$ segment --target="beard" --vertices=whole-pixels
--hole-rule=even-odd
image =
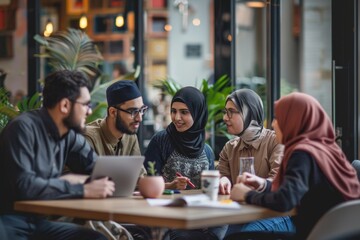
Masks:
[[[69,115],[65,118],[63,120],[64,125],[68,128],[73,130],[77,133],[84,133],[85,128],[81,126],[81,124],[76,122],[75,118],[75,114],[73,108],[72,108]]]
[[[137,130],[132,131],[132,130],[128,128],[130,127],[127,127],[125,122],[121,119],[119,115],[117,113],[115,125],[116,129],[122,133],[132,135],[136,134]]]

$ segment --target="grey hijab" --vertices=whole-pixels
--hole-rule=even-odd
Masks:
[[[263,105],[262,101],[259,95],[250,89],[239,89],[230,94],[227,98],[226,102],[230,100],[234,103],[238,111],[240,111],[244,123],[244,127],[243,131],[238,134],[245,142],[249,144],[259,138],[263,129],[264,114]]]

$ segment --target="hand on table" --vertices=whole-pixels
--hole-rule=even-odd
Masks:
[[[237,183],[239,184],[235,184],[232,189],[230,195],[230,199],[234,200],[235,201],[245,201],[246,194],[250,191],[252,190],[252,189],[242,183]]]
[[[238,176],[236,182],[237,183],[242,183],[247,186],[253,190],[256,190],[264,188],[264,187],[266,180],[253,174],[245,172],[244,174]]]
[[[223,195],[227,195],[230,194],[231,186],[231,184],[230,180],[226,177],[224,176],[220,178],[219,189],[219,193]]]
[[[109,177],[105,177],[103,178],[94,180],[84,185],[84,198],[105,198],[109,196],[112,196],[115,190],[115,183],[107,178]]]

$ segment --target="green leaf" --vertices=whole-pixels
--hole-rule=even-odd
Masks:
[[[156,171],[155,166],[156,162],[150,161],[149,160],[148,165],[147,171],[148,175],[152,176],[156,176]]]
[[[96,46],[86,33],[80,30],[70,28],[66,31],[59,31],[46,38],[39,35],[34,35],[34,40],[40,44],[46,51],[35,56],[42,58],[46,58],[53,71],[68,69],[66,70],[78,70],[92,77],[94,77],[100,74],[99,64],[103,62],[103,57]]]
[[[140,74],[141,70],[141,69],[140,65],[137,65],[135,69],[135,71],[129,73],[119,77],[113,80],[134,80],[138,78]]]
[[[5,115],[10,120],[14,118],[20,114],[20,112],[15,110],[13,107],[6,106],[2,105],[4,106],[0,106],[0,114]]]
[[[38,109],[42,104],[42,100],[39,92],[35,92],[31,98],[26,97],[19,102],[18,102],[17,106],[20,112],[30,111],[31,110]]]
[[[97,104],[99,102],[104,102],[102,101],[106,100],[106,89],[112,84],[119,80],[114,80],[101,84],[92,90],[90,94],[91,96],[91,102],[95,104]]]
[[[88,123],[100,118],[103,118],[107,113],[107,107],[108,107],[106,102],[99,102],[93,110],[92,108],[92,114],[87,117],[86,122]]]
[[[166,79],[158,80],[153,84],[154,87],[159,89],[162,90],[163,93],[172,96],[174,96],[177,91],[181,88],[183,87],[178,83],[172,79],[170,78]]]

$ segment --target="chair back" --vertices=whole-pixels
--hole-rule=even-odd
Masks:
[[[360,200],[355,200],[347,201],[337,205],[324,214],[319,220],[311,231],[307,239],[308,240],[323,240],[346,239],[360,239],[360,224],[359,226],[360,218]]]
[[[356,170],[359,181],[360,181],[360,160],[353,160],[352,164],[351,162],[352,165],[355,169]]]

